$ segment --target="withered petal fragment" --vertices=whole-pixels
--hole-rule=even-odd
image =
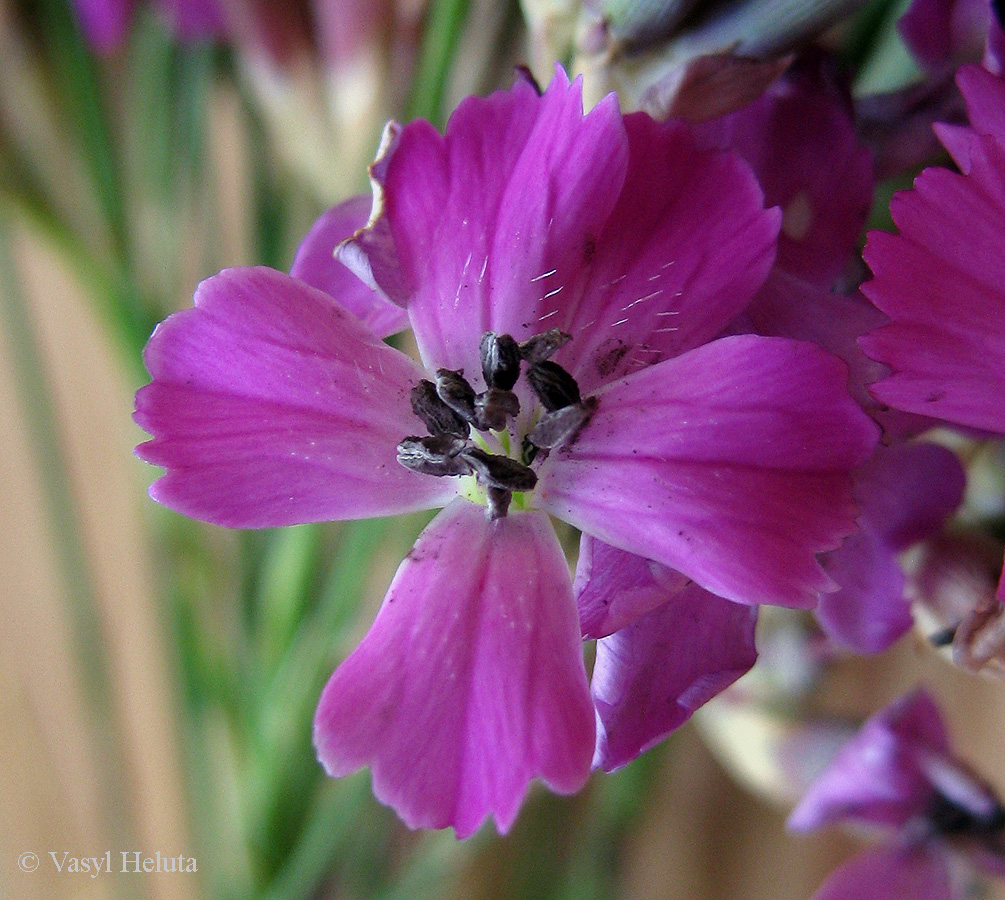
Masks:
[[[466,475],[472,473],[472,467],[462,455],[466,445],[465,440],[449,435],[437,435],[429,437],[409,436],[397,444],[397,459],[400,464],[417,473],[438,476]]]
[[[505,391],[511,391],[519,378],[520,368],[520,349],[514,338],[508,334],[498,335],[491,331],[483,334],[480,343],[480,351],[483,375],[487,386]]]
[[[545,414],[526,438],[534,446],[541,449],[551,449],[570,442],[589,419],[597,407],[597,400],[593,397],[589,397],[581,402]]]
[[[518,345],[520,356],[532,365],[545,361],[555,352],[571,340],[571,335],[555,327],[532,337]]]
[[[533,391],[547,411],[552,412],[580,402],[580,392],[577,382],[564,368],[549,360],[533,363],[528,372],[527,376]]]
[[[480,482],[490,488],[497,488],[508,491],[528,491],[533,489],[537,482],[537,475],[533,470],[510,458],[498,455],[490,454],[478,448],[470,448],[461,453],[461,458],[468,463]]]
[[[423,379],[411,391],[411,408],[427,427],[432,435],[454,435],[460,438],[466,438],[470,431],[469,426],[465,419],[447,405],[439,396],[433,382]]]

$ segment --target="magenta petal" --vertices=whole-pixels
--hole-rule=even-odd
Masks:
[[[957,64],[962,60],[979,58],[985,45],[992,16],[988,0],[912,0],[910,7],[897,23],[898,30],[913,55],[921,64],[930,69],[937,69]]]
[[[864,254],[875,276],[862,290],[893,322],[859,340],[862,347],[873,358],[891,367],[894,375],[870,387],[876,397],[894,407],[985,430],[1005,433],[1005,334],[1000,313],[1005,301],[1005,151],[988,137],[977,138],[982,154],[973,158],[970,175],[964,176],[941,169],[927,169],[915,181],[915,190],[897,194],[890,207],[901,234],[871,233]]]
[[[609,772],[626,764],[688,720],[693,712],[752,668],[757,656],[754,643],[757,609],[725,600],[691,584],[673,593],[665,593],[666,603],[619,631],[599,641],[591,686],[597,711],[598,737],[594,764]]]
[[[565,329],[575,339],[556,357],[568,366],[586,392],[625,373],[692,349],[720,334],[760,287],[772,266],[780,219],[778,210],[765,210],[763,193],[748,166],[734,154],[699,150],[687,128],[679,123],[658,123],[640,112],[624,118],[629,144],[629,165],[624,187],[599,239],[582,289],[568,283],[544,312],[547,324]],[[582,300],[573,308],[567,308],[569,290],[581,290]],[[557,274],[542,282],[552,289],[563,284]]]
[[[639,556],[612,547],[586,534],[582,534],[574,587],[583,639],[599,639],[621,629],[665,603],[669,597],[687,585],[689,579],[679,573]]]
[[[371,197],[358,195],[326,211],[316,222],[301,243],[290,271],[291,275],[329,294],[364,323],[379,337],[383,338],[408,328],[408,317],[405,310],[393,303],[363,282],[334,256],[335,247],[367,224],[371,208]]]
[[[802,278],[825,286],[844,270],[857,243],[872,202],[873,180],[870,150],[858,143],[847,100],[822,72],[802,71],[781,78],[759,99],[738,112],[698,126],[698,133],[708,145],[733,149],[753,166],[769,204],[780,206],[784,214],[778,245],[778,267]]]
[[[957,82],[966,102],[967,112],[970,123],[977,133],[991,136],[1000,144],[1005,144],[1005,80],[978,66],[964,66],[957,72]]]
[[[811,900],[955,900],[947,856],[937,849],[923,846],[916,848],[886,847],[864,853],[854,857],[834,871]]]
[[[511,826],[530,778],[539,777],[561,794],[581,789],[589,774],[595,728],[566,560],[546,516],[512,511],[507,517],[489,521],[483,508],[458,499],[430,524],[400,567],[368,636],[329,679],[315,718],[315,745],[328,773],[337,777],[369,764],[376,798],[393,807],[410,827],[455,827],[458,837],[470,836],[490,813],[503,833]]]
[[[624,126],[613,94],[583,115],[581,82],[571,84],[560,69],[542,97],[523,78],[509,91],[463,101],[451,117],[444,138],[423,121],[403,128],[375,174],[382,177],[382,217],[344,252],[358,270],[368,267],[374,282],[394,301],[407,306],[423,359],[431,367],[462,368],[471,375],[480,371],[478,343],[483,332],[511,333],[518,341],[561,323],[541,318],[558,304],[574,303],[576,278],[593,253],[600,232],[620,192],[628,159]]]
[[[878,653],[887,648],[910,629],[913,623],[909,601],[904,594],[906,580],[898,564],[895,553],[868,524],[860,524],[859,530],[848,538],[841,547],[823,557],[821,561],[825,570],[839,586],[839,590],[822,595],[814,614],[825,633],[835,644],[859,653]]]
[[[779,339],[739,336],[720,340],[621,379],[600,392],[598,409],[571,445],[552,454],[540,469],[537,493],[544,508],[607,543],[678,570],[721,597],[742,602],[812,607],[819,591],[835,587],[816,562],[815,553],[835,548],[852,529],[855,515],[849,472],[870,454],[878,431],[846,393],[847,367],[813,345]]]
[[[128,26],[135,0],[73,0],[72,5],[81,29],[92,48],[100,53],[111,53],[121,45]]]
[[[154,438],[136,449],[141,458],[168,470],[151,488],[152,497],[187,515],[230,527],[264,527],[325,520],[385,515],[442,505],[457,493],[452,479],[418,475],[397,463],[396,443],[423,428],[411,410],[409,391],[424,373],[403,354],[386,345],[324,293],[273,269],[228,269],[202,283],[195,293],[195,308],[175,314],[158,327],[143,356],[154,382],[137,392],[135,419]]]
[[[881,652],[913,625],[909,602],[904,595],[905,580],[896,555],[916,542],[938,531],[962,500],[966,474],[954,453],[937,445],[922,443],[879,448],[872,458],[855,473],[855,497],[859,504],[859,530],[848,538],[841,547],[821,559],[825,569],[840,587],[838,591],[824,595],[814,613],[825,631],[837,643],[860,653]]]
[[[920,689],[896,701],[869,719],[857,735],[845,745],[803,798],[789,818],[788,827],[798,831],[810,830],[836,821],[847,820],[901,826],[915,816],[925,813],[935,791],[922,768],[923,758],[948,754],[948,737],[941,716],[933,700]]]
[[[945,520],[956,510],[962,499],[966,481],[966,474],[957,456],[945,447],[929,443],[921,442],[882,448],[856,473],[855,495],[860,507],[860,516],[872,526],[894,550],[900,551],[940,530]]]
[[[785,337],[813,342],[844,360],[850,368],[849,390],[853,398],[881,425],[888,436],[901,436],[919,433],[935,425],[930,419],[894,410],[876,401],[866,387],[889,373],[889,369],[865,356],[857,341],[858,337],[887,323],[888,319],[860,294],[844,295],[814,284],[776,267],[762,288],[733,326],[734,331],[744,330],[767,336]]]
[[[158,4],[179,38],[184,41],[195,41],[223,36],[226,31],[226,23],[223,9],[216,0],[159,0]]]

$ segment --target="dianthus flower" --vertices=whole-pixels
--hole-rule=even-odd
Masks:
[[[839,752],[794,810],[787,825],[798,831],[811,830],[840,820],[895,829],[898,838],[888,845],[859,855],[837,869],[814,896],[814,900],[910,898],[920,900],[956,900],[973,895],[954,876],[951,856],[962,853],[973,866],[995,876],[1005,875],[1005,810],[991,789],[951,754],[947,730],[934,700],[920,690],[899,699],[871,718]]]
[[[502,832],[511,825],[530,779],[538,776],[559,792],[576,791],[588,778],[597,738],[572,581],[548,513],[617,551],[629,551],[682,591],[681,641],[668,643],[650,699],[670,727],[709,694],[708,681],[752,663],[752,604],[812,605],[832,585],[815,558],[852,530],[855,514],[848,473],[871,453],[877,430],[848,395],[846,365],[812,344],[748,335],[713,340],[747,303],[771,269],[778,224],[748,167],[734,155],[698,150],[685,127],[620,113],[612,95],[584,116],[580,87],[559,70],[544,95],[522,78],[512,90],[461,103],[442,137],[426,122],[390,126],[372,174],[375,200],[367,226],[354,231],[360,200],[333,210],[310,232],[290,275],[262,268],[227,270],[199,285],[193,309],[173,315],[154,334],[144,357],[154,382],[138,393],[136,419],[154,437],[137,452],[168,472],[151,487],[153,497],[188,515],[229,526],[258,527],[385,515],[444,506],[400,565],[368,636],[331,676],[314,720],[318,757],[332,776],[371,766],[375,794],[413,827],[454,827],[463,838],[491,814]],[[380,340],[410,323],[423,366]],[[724,637],[708,592],[743,620]],[[737,654],[718,645],[736,638]]]
[[[971,127],[938,126],[938,135],[960,168],[959,174],[943,168],[928,168],[915,180],[914,189],[895,194],[890,209],[900,234],[871,232],[863,254],[875,277],[863,286],[863,291],[892,321],[859,341],[868,355],[890,367],[894,374],[870,388],[877,398],[895,408],[942,419],[954,424],[1005,435],[1005,328],[1001,314],[1005,304],[1005,81],[982,69],[969,65],[958,72],[957,80],[966,101]]]

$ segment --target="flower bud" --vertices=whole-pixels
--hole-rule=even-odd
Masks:
[[[947,653],[954,663],[971,672],[1005,676],[1005,609],[996,593],[1002,566],[1002,545],[979,532],[964,532],[942,536],[924,545],[915,556],[906,592],[913,602],[915,616],[919,628],[934,645],[948,648]]]

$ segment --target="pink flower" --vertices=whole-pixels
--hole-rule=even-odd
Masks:
[[[698,127],[703,143],[736,150],[753,165],[770,203],[778,204],[784,212],[777,262],[762,288],[731,328],[815,342],[849,363],[852,395],[883,427],[891,447],[883,448],[855,473],[855,497],[859,505],[858,529],[838,549],[822,557],[823,566],[839,587],[822,595],[814,614],[831,641],[856,652],[871,653],[885,649],[911,627],[912,619],[897,555],[914,543],[936,532],[963,497],[964,472],[952,452],[932,445],[897,445],[896,440],[926,428],[929,420],[884,408],[869,395],[867,385],[888,372],[863,354],[855,339],[886,321],[858,292],[847,295],[835,292],[833,285],[849,267],[871,202],[873,182],[869,152],[857,141],[849,98],[836,83],[826,57],[804,60],[749,107]]]
[[[317,224],[289,275],[265,269],[230,269],[199,285],[194,306],[160,325],[145,353],[153,383],[138,393],[136,420],[154,436],[137,452],[168,470],[152,487],[153,497],[188,515],[229,526],[256,527],[381,515],[444,506],[402,563],[368,636],[331,677],[314,721],[318,757],[333,776],[370,765],[375,794],[413,827],[454,827],[463,838],[491,814],[502,832],[510,826],[532,776],[565,793],[583,786],[595,753],[594,707],[587,685],[571,579],[548,513],[617,550],[646,557],[695,581],[685,600],[697,627],[714,643],[717,617],[702,592],[713,591],[750,622],[745,604],[811,605],[831,584],[814,555],[834,548],[851,529],[855,513],[848,472],[869,456],[876,430],[847,394],[845,365],[813,345],[747,335],[708,342],[743,308],[771,268],[778,225],[747,166],[731,155],[698,151],[685,128],[619,112],[612,95],[584,116],[580,88],[559,71],[543,96],[522,79],[512,90],[461,103],[442,137],[425,122],[389,127],[384,152],[372,168],[376,195],[371,224],[352,235],[363,209],[347,204]],[[701,660],[684,656],[663,697],[685,710],[702,701]],[[408,317],[426,370],[380,340]],[[348,269],[324,260],[347,234],[335,253]]]
[[[960,174],[941,168],[928,168],[916,179],[914,190],[895,194],[890,209],[900,234],[870,233],[864,255],[875,276],[862,290],[893,321],[859,340],[868,355],[892,368],[892,375],[869,388],[879,400],[896,408],[943,419],[953,424],[1005,434],[1005,328],[1001,313],[1005,303],[1005,82],[978,67],[961,68],[957,79],[966,100],[971,128],[941,126],[938,135],[960,167]]]
[[[844,746],[794,810],[787,824],[799,832],[843,820],[898,829],[900,841],[855,857],[832,874],[813,900],[842,900],[847,897],[949,900],[967,895],[953,888],[949,852],[961,851],[979,868],[996,876],[1005,874],[1005,811],[991,789],[951,754],[945,726],[933,699],[919,690],[893,703],[866,722],[861,731]]]

